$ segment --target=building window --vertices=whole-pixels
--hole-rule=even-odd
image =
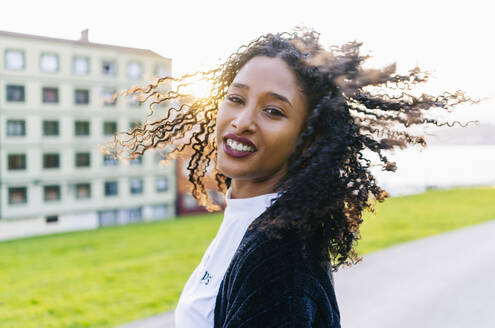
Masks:
[[[10,102],[24,102],[25,100],[25,90],[24,86],[18,85],[7,85],[6,88],[7,101]]]
[[[74,100],[75,100],[75,104],[89,104],[89,90],[85,89],[75,89]]]
[[[102,90],[103,96],[103,105],[106,106],[112,106],[116,104],[117,100],[117,94],[115,89],[111,88],[103,88],[103,92]]]
[[[58,93],[58,88],[56,88],[46,87],[42,89],[42,99],[43,103],[57,103],[59,102]]]
[[[89,136],[90,132],[90,125],[89,121],[75,121],[75,136]]]
[[[168,153],[166,150],[161,149],[156,151],[154,155],[155,164],[159,165],[160,166],[162,165],[162,161],[164,165],[165,163],[166,157]]]
[[[56,215],[50,215],[52,216],[47,216],[45,219],[46,223],[53,223],[58,222],[58,216]]]
[[[141,166],[143,161],[142,156],[140,156],[136,158],[131,158],[130,161],[130,165],[133,166]]]
[[[49,186],[44,186],[44,200],[47,201],[56,201],[60,200],[61,197],[60,186],[56,185],[51,185]]]
[[[43,135],[46,136],[58,136],[59,134],[59,122],[57,121],[49,121],[45,120],[44,122],[43,120]]]
[[[26,155],[24,154],[9,154],[8,157],[8,169],[11,170],[25,170],[26,168]]]
[[[168,178],[166,177],[156,178],[156,191],[159,192],[164,192],[168,190]]]
[[[137,128],[141,126],[141,122],[139,121],[133,121],[129,123],[129,129],[131,129],[131,130],[135,128]]]
[[[134,79],[140,79],[142,75],[143,70],[141,64],[137,62],[130,62],[127,67],[127,74],[129,78]]]
[[[161,163],[164,159],[160,153],[157,152],[154,154],[154,158],[155,164],[160,165],[161,165]]]
[[[47,169],[54,168],[58,168],[60,167],[60,163],[59,154],[55,153],[46,153],[48,154],[43,154],[43,168]]]
[[[118,222],[118,211],[116,210],[107,210],[103,211],[98,211],[98,216],[99,226],[107,226],[116,225]]]
[[[130,193],[133,194],[142,194],[143,192],[143,179],[139,178],[133,178],[135,179],[130,179]]]
[[[116,134],[117,128],[117,122],[111,121],[105,121],[103,125],[103,129],[104,135],[114,135],[115,132]]]
[[[75,156],[75,166],[78,167],[89,167],[90,165],[90,153],[86,152],[82,153],[76,153]]]
[[[73,60],[73,73],[76,75],[87,75],[89,72],[89,59],[85,57],[74,57]]]
[[[105,191],[104,189],[105,196],[113,196],[118,194],[118,182],[116,181],[106,181],[104,187],[105,185]]]
[[[105,167],[113,167],[118,166],[118,159],[114,158],[113,155],[109,154],[104,154],[103,157],[103,163]]]
[[[9,189],[8,187],[8,192],[9,204],[20,204],[27,203],[27,188],[25,187],[10,187]]]
[[[79,183],[77,184],[76,185],[76,193],[75,195],[76,199],[89,199],[91,196],[91,185],[88,183]]]
[[[137,108],[141,107],[142,103],[137,96],[133,96],[129,98],[128,104],[130,107]]]
[[[116,63],[115,61],[107,60],[103,60],[102,63],[102,74],[106,76],[115,76],[116,74]]]
[[[5,68],[11,70],[23,70],[25,67],[25,61],[24,52],[19,50],[6,50],[5,53]]]
[[[156,220],[159,219],[164,219],[169,217],[169,208],[167,204],[161,204],[159,205],[154,205],[150,208],[152,208],[152,218]]]
[[[26,132],[25,125],[25,121],[23,120],[7,120],[7,136],[25,136]]]
[[[40,55],[40,69],[42,72],[49,73],[54,73],[58,72],[59,68],[59,59],[58,55],[54,54],[45,53]]]
[[[183,196],[183,204],[184,208],[190,210],[198,208],[199,205],[198,204],[195,198],[189,193],[184,193]]]
[[[141,221],[142,219],[142,207],[134,207],[136,208],[131,208],[122,210],[122,214],[121,223],[125,224],[135,222]]]
[[[164,77],[168,75],[167,70],[166,68],[160,65],[157,65],[155,69],[155,76],[159,78],[160,78]]]

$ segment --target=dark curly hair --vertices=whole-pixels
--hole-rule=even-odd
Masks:
[[[300,90],[305,96],[309,105],[309,113],[303,125],[295,151],[290,155],[288,173],[274,188],[281,193],[251,227],[257,226],[271,237],[280,238],[287,233],[295,234],[311,252],[335,271],[342,264],[350,265],[360,260],[355,248],[356,241],[360,238],[359,228],[364,210],[372,210],[376,201],[382,202],[388,195],[376,182],[370,170],[372,163],[369,155],[376,154],[384,170],[395,171],[395,163],[389,161],[382,151],[416,144],[425,147],[425,138],[412,133],[408,127],[425,124],[452,125],[459,122],[443,123],[424,115],[424,111],[434,108],[450,109],[457,104],[474,101],[460,91],[433,96],[425,94],[415,95],[411,92],[413,85],[428,81],[429,73],[416,68],[405,74],[397,74],[394,65],[379,69],[365,69],[362,64],[368,57],[360,54],[361,43],[353,42],[325,49],[319,44],[319,33],[306,29],[297,29],[291,33],[267,34],[240,48],[223,63],[213,70],[186,75],[180,78],[164,77],[147,86],[129,89],[125,94],[137,96],[142,101],[149,101],[150,114],[144,124],[127,132],[118,132],[111,143],[101,150],[123,159],[141,156],[146,150],[165,146],[169,147],[168,159],[185,150],[191,154],[188,167],[193,196],[210,211],[220,209],[209,197],[205,183],[208,178],[207,171],[213,164],[217,189],[225,194],[232,180],[217,170],[216,161],[217,147],[215,137],[217,111],[238,71],[254,56],[278,57],[284,60],[296,75]],[[211,85],[209,95],[197,99],[187,92],[187,87],[199,80],[208,81]],[[168,109],[165,118],[151,120],[153,106],[166,103]]]

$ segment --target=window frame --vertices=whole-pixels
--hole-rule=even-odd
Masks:
[[[7,103],[25,103],[26,101],[26,90],[25,85],[11,84],[6,84],[5,87],[5,99]],[[22,100],[9,100],[9,87],[18,87],[22,89]]]
[[[14,71],[22,71],[26,69],[26,56],[25,51],[21,49],[12,48],[8,48],[4,50],[4,68],[5,70]],[[22,54],[22,58],[23,64],[22,62],[22,67],[17,69],[15,68],[9,68],[8,65],[8,58],[7,54],[9,51],[16,52],[18,52]]]
[[[57,53],[49,52],[42,52],[40,55],[39,60],[39,64],[40,72],[45,73],[51,74],[55,74],[60,72],[60,57]],[[48,71],[43,69],[43,57],[46,56],[50,56],[50,55],[55,57],[56,59],[56,64],[57,62],[56,69],[53,71]]]
[[[168,177],[160,176],[162,177],[157,177],[155,180],[155,191],[158,192],[165,192],[169,191],[170,184],[169,179]],[[166,182],[166,188],[164,189],[159,189],[159,180],[165,180]]]
[[[107,197],[113,197],[118,196],[119,192],[118,180],[109,180],[104,182],[104,196]],[[115,194],[108,194],[107,191],[107,185],[109,185],[110,184],[115,184],[116,188],[116,190]]]
[[[103,135],[106,136],[113,136],[118,130],[118,122],[116,121],[104,121],[103,124]],[[108,125],[111,125],[109,124],[114,124],[115,126],[114,132],[110,133],[107,133],[106,128],[107,130]]]
[[[45,137],[56,137],[60,136],[60,122],[57,120],[42,120],[42,135]],[[47,123],[56,123],[56,134],[47,134]]]
[[[75,199],[80,200],[84,200],[91,199],[91,183],[84,183],[80,182],[82,183],[76,183],[74,186],[74,191],[75,189],[74,196],[75,194]],[[85,186],[89,187],[86,189],[88,190],[87,197],[79,197],[79,187],[82,187],[80,186]]]
[[[162,78],[171,75],[167,72],[169,71],[165,66],[160,64],[156,64],[154,68],[154,76],[157,78]],[[164,74],[161,76],[159,75],[160,71],[163,71]]]
[[[43,86],[42,89],[42,103],[44,104],[55,105],[60,103],[60,100],[59,95],[60,95],[58,87],[47,87]],[[46,101],[45,96],[45,91],[50,91],[55,91],[55,101]]]
[[[103,106],[108,107],[112,107],[117,105],[117,97],[113,98],[117,93],[117,89],[113,87],[108,87],[104,86],[101,90],[101,97]]]
[[[101,73],[103,76],[110,77],[116,77],[118,73],[117,60],[113,59],[102,59],[101,62]],[[107,74],[105,72],[104,67],[105,63],[112,63],[113,65],[114,70],[113,73]]]
[[[25,137],[26,135],[26,120],[22,119],[7,119],[6,122],[6,132],[5,132],[7,137]],[[15,135],[9,134],[9,122],[22,122],[22,134],[13,134]]]
[[[61,167],[61,158],[60,153],[54,153],[48,152],[42,154],[42,167],[45,171],[45,169],[49,170],[56,169],[60,169]],[[58,166],[51,166],[49,167],[45,164],[47,164],[47,160],[48,156],[56,156],[53,158],[56,158],[56,165]]]
[[[91,134],[91,126],[90,121],[84,120],[77,120],[75,121],[74,122],[74,136],[77,137],[89,137]],[[81,134],[76,131],[78,131],[77,127],[78,123],[87,123],[87,133]]]
[[[77,168],[87,168],[91,167],[91,152],[86,152],[86,151],[84,152],[76,152],[74,156],[74,166]],[[82,165],[78,164],[78,155],[84,155],[87,154],[88,156],[88,160],[87,165]]]
[[[74,91],[74,104],[78,106],[87,105],[91,104],[90,103],[90,89],[82,88],[75,88]],[[78,91],[85,91],[87,94],[87,102],[77,102],[77,95]]]
[[[134,177],[129,179],[129,193],[132,195],[139,195],[144,193],[144,179],[141,177]],[[135,190],[133,184],[134,181],[139,181],[140,185],[140,189],[139,190]]]
[[[11,205],[27,204],[28,202],[28,188],[25,186],[21,186],[23,187],[8,187],[7,194],[8,192],[8,204]],[[24,191],[24,201],[20,202],[12,202],[12,191],[17,190],[17,191],[23,189]]]
[[[27,170],[27,157],[25,153],[8,153],[7,156],[7,167],[8,171],[23,171]],[[14,160],[11,158],[21,156],[23,163],[22,167],[11,167],[12,162],[10,162]]]
[[[90,75],[91,71],[90,57],[89,56],[79,55],[74,55],[72,58],[72,74],[78,76],[86,76]],[[77,60],[81,60],[79,59],[85,59],[87,64],[87,71],[84,73],[80,73],[76,72],[75,65]]]
[[[119,160],[114,158],[112,154],[103,154],[103,167],[118,167],[119,165]]]
[[[61,186],[59,185],[44,185],[43,188],[43,198],[44,202],[57,202],[61,201],[62,196],[61,195]],[[47,188],[56,188],[58,197],[55,199],[48,199],[47,196]]]
[[[127,78],[133,80],[139,80],[143,78],[144,70],[144,66],[142,62],[138,60],[132,60],[127,62],[127,68],[126,72],[127,74]],[[130,67],[133,65],[137,65],[139,66],[141,71],[140,72],[139,76],[132,76],[130,73]]]

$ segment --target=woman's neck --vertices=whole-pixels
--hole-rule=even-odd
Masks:
[[[277,192],[274,188],[275,188],[275,183],[259,183],[248,180],[236,180],[232,179],[230,187],[231,189],[230,198],[234,199],[239,198],[248,198],[266,194]]]

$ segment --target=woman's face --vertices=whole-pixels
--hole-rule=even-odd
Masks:
[[[306,116],[307,111],[304,97],[298,89],[295,75],[282,59],[263,56],[257,56],[248,61],[238,73],[230,86],[225,99],[219,108],[217,119],[217,141],[218,149],[217,166],[224,175],[235,180],[250,180],[254,182],[271,182],[276,183],[278,179],[283,177],[287,169],[289,156],[295,149],[300,131]]]

